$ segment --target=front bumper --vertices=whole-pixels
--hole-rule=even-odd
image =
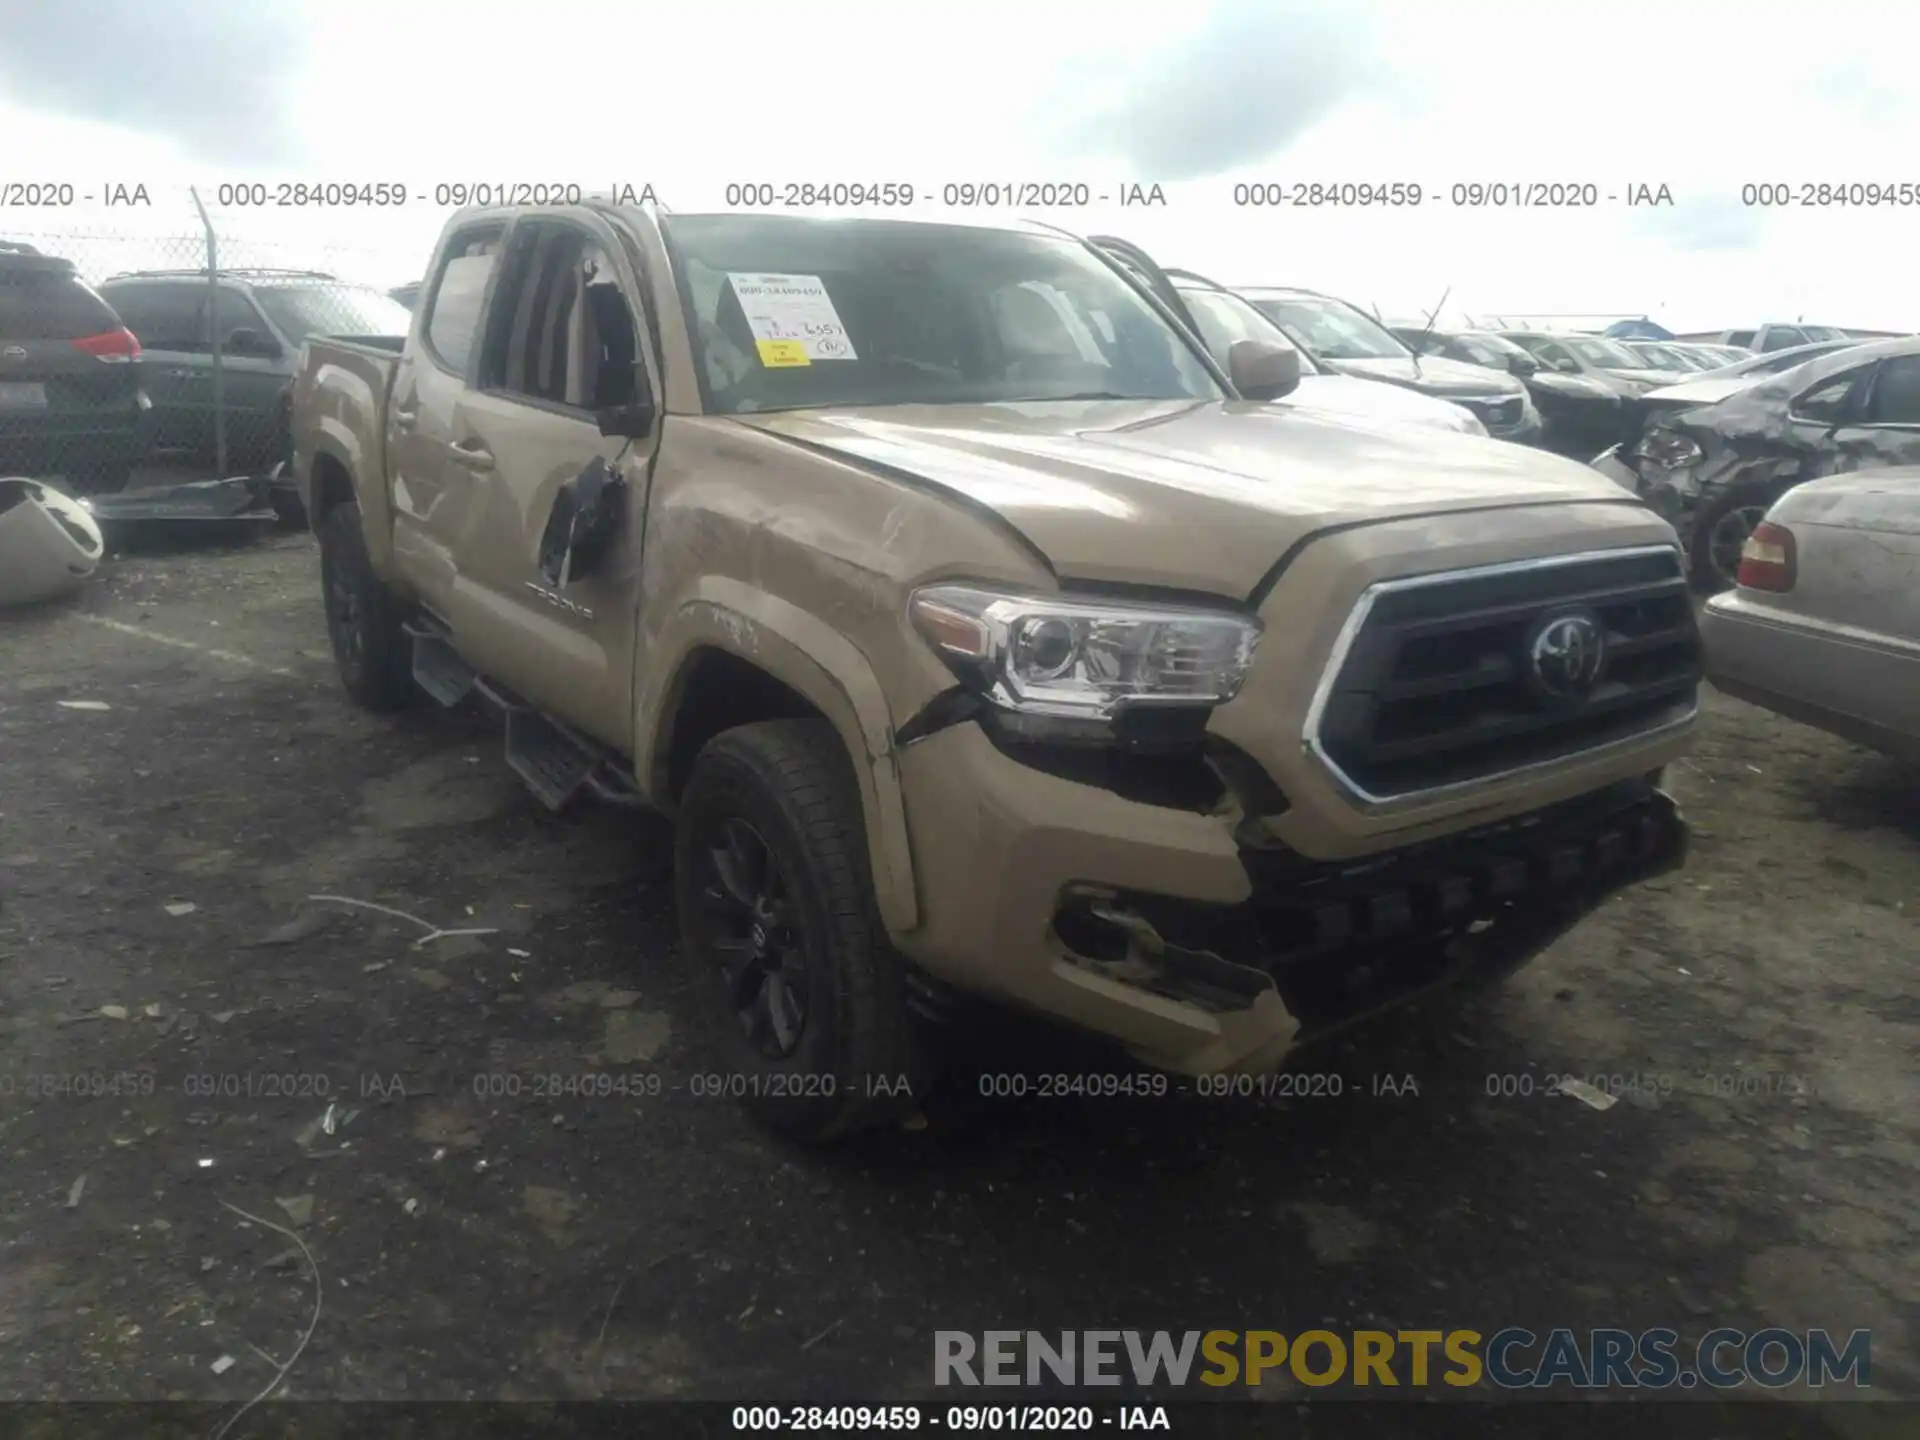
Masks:
[[[1777,611],[1737,590],[1714,597],[1704,608],[1701,625],[1708,679],[1726,694],[1889,754],[1920,761],[1920,645],[1843,629]]]
[[[1271,1069],[1299,1043],[1445,984],[1518,967],[1619,888],[1679,865],[1685,852],[1685,827],[1671,801],[1646,779],[1620,782],[1537,811],[1359,859],[1315,861],[1274,845],[1242,848],[1231,801],[1206,814],[1141,803],[1032,769],[1002,754],[977,725],[965,723],[905,749],[899,759],[921,889],[922,925],[895,942],[921,969],[963,990],[1054,1017],[1118,1042],[1141,1061],[1183,1074]]]
[[[1529,402],[1524,402],[1518,419],[1506,425],[1486,424],[1490,437],[1513,443],[1532,446],[1541,444],[1544,437],[1544,425],[1538,410]]]
[[[1590,462],[1591,467],[1634,495],[1683,535],[1687,534],[1701,494],[1695,471],[1687,467],[1662,470],[1645,461],[1636,464],[1629,456],[1627,445],[1615,445]]]

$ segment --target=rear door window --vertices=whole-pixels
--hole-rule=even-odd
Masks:
[[[1866,424],[1908,427],[1920,426],[1920,356],[1902,356],[1885,360],[1878,370],[1868,402]]]
[[[468,369],[489,281],[497,264],[504,227],[491,224],[461,233],[451,240],[431,297],[426,330],[427,346],[444,367],[463,376]]]
[[[209,349],[203,330],[204,287],[189,284],[143,283],[113,284],[106,292],[121,319],[146,350],[192,353]]]
[[[0,264],[0,342],[68,340],[114,331],[120,323],[112,308],[71,273],[43,266]]]
[[[1838,423],[1845,413],[1844,406],[1847,397],[1861,377],[1863,367],[1854,367],[1827,378],[1795,398],[1790,404],[1790,413],[1793,418],[1826,425]]]

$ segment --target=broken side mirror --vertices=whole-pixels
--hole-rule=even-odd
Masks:
[[[594,456],[576,477],[564,483],[556,494],[541,541],[538,560],[540,580],[551,589],[561,589],[600,570],[611,555],[622,528],[627,502],[627,484],[604,457]]]
[[[631,439],[641,439],[651,434],[656,416],[651,396],[645,395],[626,404],[599,410],[595,415],[598,431],[604,436]]]
[[[1276,400],[1294,391],[1299,385],[1302,371],[1299,353],[1291,348],[1254,340],[1243,340],[1234,343],[1229,352],[1229,377],[1242,398],[1258,401]]]

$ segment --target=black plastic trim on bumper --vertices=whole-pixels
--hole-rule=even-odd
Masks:
[[[1244,1010],[1271,983],[1303,1024],[1303,1041],[1446,984],[1501,975],[1518,968],[1620,890],[1683,866],[1688,844],[1687,827],[1673,799],[1643,779],[1505,822],[1342,866],[1283,853],[1243,852],[1255,896],[1235,906],[1215,906],[1130,891],[1110,901],[1151,925],[1163,943],[1163,973],[1148,989],[1216,1011]]]

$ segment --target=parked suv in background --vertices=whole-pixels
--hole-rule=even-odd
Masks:
[[[1764,353],[1827,341],[1849,339],[1847,332],[1831,326],[1811,325],[1766,324],[1753,329],[1725,331],[1717,343],[1745,348],[1755,353]]]
[[[1540,446],[1587,460],[1603,449],[1628,437],[1630,418],[1620,388],[1613,383],[1551,369],[1529,351],[1499,333],[1474,330],[1442,331],[1407,325],[1393,330],[1416,353],[1507,372],[1520,381],[1541,418],[1543,430]]]
[[[61,476],[73,490],[103,492],[121,489],[149,443],[149,405],[142,387],[141,346],[109,304],[79,279],[73,263],[21,243],[0,242],[0,475]]]
[[[1230,369],[1232,349],[1239,342],[1284,346],[1298,356],[1301,373],[1297,387],[1271,404],[1292,411],[1328,412],[1351,419],[1413,425],[1485,437],[1486,426],[1467,408],[1398,386],[1376,384],[1329,372],[1293,344],[1283,331],[1242,296],[1191,271],[1163,269],[1143,250],[1112,237],[1094,237],[1091,243],[1130,270],[1189,327],[1223,369]]]
[[[214,455],[213,336],[221,336],[223,393],[229,466],[262,470],[291,457],[287,396],[302,344],[312,336],[403,336],[410,325],[411,315],[382,292],[317,271],[234,269],[221,272],[216,291],[204,270],[134,272],[110,278],[99,287],[143,345],[158,444],[210,458]]]

